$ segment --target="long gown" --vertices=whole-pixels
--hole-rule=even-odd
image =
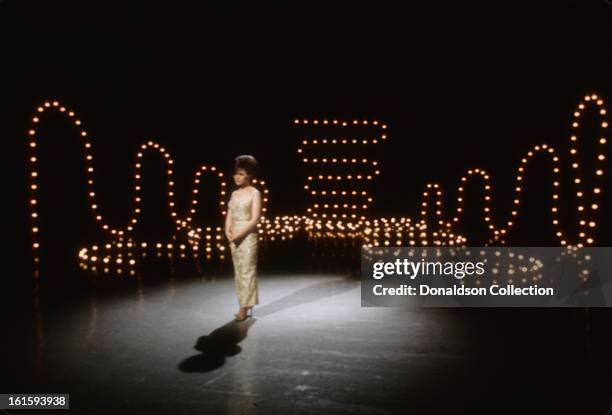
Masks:
[[[234,242],[230,242],[230,246],[234,268],[235,278],[235,287],[239,303],[241,307],[249,307],[259,303],[257,275],[258,235],[257,228],[242,239],[237,246]],[[233,235],[241,231],[251,218],[252,201],[255,193],[259,191],[255,188],[250,197],[235,197],[233,192],[228,205],[229,210],[232,219],[230,228]]]

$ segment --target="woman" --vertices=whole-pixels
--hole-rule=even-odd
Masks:
[[[240,155],[235,160],[235,172],[233,178],[238,189],[232,192],[229,203],[225,223],[225,234],[229,242],[234,266],[235,280],[235,286],[240,307],[239,311],[234,315],[237,321],[245,320],[253,306],[258,304],[257,265],[258,241],[257,225],[261,216],[261,193],[251,184],[257,172],[257,161],[252,155]]]

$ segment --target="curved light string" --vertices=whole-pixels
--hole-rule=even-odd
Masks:
[[[465,190],[472,180],[480,180],[484,191],[484,205],[482,219],[490,233],[489,244],[505,244],[520,212],[521,197],[528,165],[536,156],[542,155],[552,160],[552,196],[551,221],[560,245],[581,247],[594,244],[603,183],[608,122],[603,100],[596,94],[585,95],[574,113],[569,150],[577,203],[577,218],[579,227],[576,240],[572,240],[568,232],[561,226],[559,215],[560,159],[555,149],[549,144],[536,145],[522,158],[517,170],[512,209],[508,218],[500,225],[495,224],[492,208],[492,186],[490,173],[481,168],[470,169],[460,178],[454,215],[446,221],[444,217],[444,199],[441,184],[427,182],[423,195],[419,221],[407,217],[369,218],[362,213],[374,200],[368,189],[353,190],[351,183],[362,182],[371,183],[380,172],[379,161],[370,157],[308,156],[305,151],[313,146],[376,145],[387,139],[387,126],[376,120],[293,120],[296,125],[328,125],[341,127],[371,125],[380,127],[380,136],[372,139],[324,138],[304,139],[297,151],[305,164],[318,165],[356,165],[366,169],[361,173],[341,175],[309,174],[304,188],[315,201],[304,215],[267,216],[269,193],[265,181],[261,180],[255,184],[264,192],[262,218],[258,226],[261,241],[287,240],[304,231],[310,239],[327,238],[357,238],[366,246],[464,246],[469,240],[452,229],[463,220]],[[107,222],[101,212],[99,197],[94,188],[94,164],[91,138],[74,112],[68,109],[57,101],[47,101],[37,109],[28,133],[28,149],[30,185],[29,209],[35,263],[39,262],[38,252],[40,248],[37,204],[38,178],[37,128],[46,112],[54,110],[66,115],[77,128],[83,144],[90,209],[101,230],[111,238],[111,242],[80,249],[79,258],[86,263],[135,265],[138,251],[153,249],[157,251],[179,251],[183,257],[190,249],[196,255],[203,253],[208,257],[217,252],[222,258],[226,250],[222,228],[218,226],[199,227],[193,222],[199,206],[203,174],[215,177],[218,183],[220,220],[226,213],[227,184],[223,173],[214,166],[202,165],[195,171],[188,210],[183,217],[177,212],[174,200],[174,162],[168,150],[151,140],[141,145],[136,155],[134,179],[134,208],[125,226],[114,226]],[[168,212],[175,225],[176,232],[171,241],[136,241],[133,234],[142,210],[141,181],[146,152],[159,152],[165,163],[167,179]],[[600,118],[593,186],[589,188],[585,185],[578,156],[578,133],[586,106],[595,106]],[[176,243],[177,235],[186,234],[186,243]],[[348,202],[351,197],[362,197],[362,203]],[[312,183],[324,183],[326,188],[311,188]]]
[[[559,217],[560,190],[561,184],[560,180],[561,164],[555,148],[548,144],[535,145],[521,160],[517,168],[512,205],[509,217],[502,225],[495,225],[491,207],[492,195],[492,187],[490,175],[483,169],[471,169],[461,178],[457,191],[457,206],[452,222],[456,224],[461,222],[465,198],[464,194],[466,185],[474,178],[481,179],[484,192],[484,206],[482,218],[491,234],[488,244],[506,244],[511,230],[515,224],[520,212],[521,197],[523,192],[527,167],[538,155],[549,157],[552,162],[551,176],[552,194],[551,221],[556,236],[561,246],[592,246],[595,242],[595,232],[597,225],[597,217],[600,210],[604,176],[604,165],[607,160],[606,151],[608,122],[606,117],[607,113],[603,100],[595,93],[584,97],[573,114],[572,133],[569,138],[569,152],[573,183],[575,188],[574,195],[577,201],[576,214],[579,228],[575,239],[561,225]],[[593,178],[591,189],[587,187],[580,172],[581,164],[578,157],[578,133],[585,109],[590,105],[594,106],[599,117],[599,131],[597,139],[596,161],[592,168]],[[422,216],[426,216],[429,208],[427,204],[428,191],[424,195]],[[436,215],[442,216],[442,199],[437,199],[436,204]],[[434,188],[439,189],[438,184],[433,184]]]
[[[91,212],[100,229],[112,238],[112,242],[100,246],[96,245],[80,251],[79,256],[95,262],[120,264],[127,262],[132,266],[136,260],[131,258],[124,261],[123,255],[112,256],[113,250],[125,250],[153,248],[170,250],[176,248],[185,251],[186,245],[180,244],[175,247],[172,242],[135,243],[132,235],[141,213],[142,197],[141,192],[142,171],[146,152],[158,152],[165,163],[167,179],[168,212],[175,225],[177,231],[186,230],[194,238],[204,240],[205,251],[210,252],[211,242],[214,241],[221,252],[225,249],[221,241],[221,227],[196,228],[192,226],[193,218],[197,212],[201,176],[208,173],[214,175],[219,180],[219,202],[222,217],[226,214],[225,205],[226,185],[224,174],[214,166],[203,165],[195,171],[189,212],[181,218],[176,209],[175,201],[173,160],[168,150],[159,144],[151,140],[141,145],[136,155],[134,179],[134,204],[128,223],[124,226],[113,226],[106,221],[101,211],[98,195],[95,190],[92,139],[75,113],[56,101],[48,101],[37,108],[36,113],[32,118],[32,126],[28,131],[29,187],[30,194],[29,207],[35,264],[39,262],[38,252],[40,248],[39,234],[39,218],[37,193],[39,189],[37,164],[38,158],[37,126],[41,123],[44,114],[54,110],[67,116],[77,128],[83,144],[87,182],[87,193]],[[253,183],[263,191],[262,210],[265,217],[267,210],[269,192],[264,180]]]

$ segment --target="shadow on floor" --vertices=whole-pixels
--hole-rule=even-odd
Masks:
[[[256,318],[248,318],[247,320],[240,322],[234,320],[214,330],[208,335],[202,336],[198,339],[194,348],[202,353],[190,357],[181,362],[178,367],[182,372],[206,372],[214,370],[222,366],[228,356],[234,356],[241,352],[241,348],[238,344],[246,338],[248,329],[256,322]],[[323,298],[343,293],[358,287],[360,282],[347,279],[321,282],[305,287],[262,307],[253,309],[253,313],[259,316],[264,316],[293,307],[319,300]]]
[[[184,372],[206,372],[214,370],[222,366],[225,362],[227,356],[234,356],[241,352],[241,348],[238,344],[246,338],[248,330],[257,320],[253,318],[238,322],[234,320],[212,331],[210,334],[202,336],[198,339],[194,348],[202,353],[189,357],[179,364],[178,369]]]
[[[344,280],[336,280],[317,283],[300,289],[291,294],[258,308],[253,308],[253,314],[257,316],[264,316],[293,307],[319,300],[323,298],[344,293],[359,287],[360,282],[354,280],[346,279]]]

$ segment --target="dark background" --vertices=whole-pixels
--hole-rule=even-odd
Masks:
[[[27,183],[25,134],[35,107],[47,99],[56,99],[76,111],[93,139],[97,189],[104,214],[112,224],[124,225],[132,208],[133,165],[138,146],[151,138],[165,146],[175,158],[178,210],[183,213],[192,173],[200,164],[215,164],[229,174],[232,160],[237,154],[252,153],[260,160],[263,176],[271,185],[271,214],[302,214],[306,207],[301,166],[295,153],[299,136],[293,118],[379,119],[389,124],[389,139],[384,148],[381,175],[375,186],[376,201],[371,214],[417,216],[423,184],[433,179],[443,184],[452,208],[459,176],[471,167],[483,167],[493,174],[496,223],[509,216],[515,170],[521,157],[535,144],[549,142],[566,155],[572,112],[584,94],[595,92],[607,99],[612,99],[612,5],[603,0],[486,2],[478,4],[458,2],[415,4],[400,2],[243,2],[171,3],[39,2],[6,0],[0,3],[3,83],[0,134],[4,147],[7,233],[19,264],[17,276],[28,263]],[[77,248],[96,241],[100,234],[93,228],[84,192],[82,152],[77,133],[61,116],[49,116],[40,128],[41,218],[43,246],[54,245],[50,256],[73,259]],[[548,215],[550,194],[547,162],[538,162],[529,170],[524,210],[510,243],[517,245],[556,245]],[[145,173],[146,213],[143,227],[154,227],[166,222],[162,164],[151,160]],[[474,245],[482,241],[478,213],[468,213],[466,220]],[[609,221],[604,214],[598,244],[607,245],[612,238]],[[468,199],[467,212],[478,212],[482,205]],[[593,156],[588,146],[581,152],[587,166]],[[588,144],[596,138],[586,130],[583,138]],[[569,187],[564,187],[564,201],[570,201]]]

